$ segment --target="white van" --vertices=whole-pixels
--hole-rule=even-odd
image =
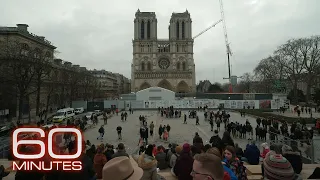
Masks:
[[[55,123],[59,123],[72,117],[76,115],[75,114],[74,108],[66,108],[58,110],[56,114],[54,116],[52,121]]]
[[[84,112],[84,108],[82,107],[78,108],[75,108],[75,114],[80,114]]]

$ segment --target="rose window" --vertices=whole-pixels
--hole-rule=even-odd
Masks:
[[[170,61],[167,59],[160,59],[158,63],[159,67],[162,69],[167,69],[170,65]]]

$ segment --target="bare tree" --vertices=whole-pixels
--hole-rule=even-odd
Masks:
[[[52,98],[51,97],[55,89],[57,82],[57,78],[55,77],[57,77],[54,71],[51,71],[51,72],[47,79],[48,80],[45,86],[46,88],[47,93],[46,102],[46,107],[45,116],[44,120],[45,118],[45,122],[46,124],[47,117],[49,110],[49,106],[52,104],[50,103]]]
[[[71,105],[73,100],[76,100],[77,96],[78,98],[79,88],[81,88],[82,82],[84,77],[83,77],[82,73],[75,69],[73,69],[68,73],[70,73],[69,86],[68,84],[70,94],[69,103]]]
[[[241,76],[241,81],[237,84],[236,89],[236,91],[240,92],[244,92],[247,93],[251,92],[252,87],[251,86],[253,82],[253,75],[252,77],[251,73],[247,73],[249,72],[245,73]]]
[[[290,81],[293,87],[294,96],[293,99],[294,102],[297,102],[298,96],[297,88],[298,86],[298,82],[301,77],[301,76],[304,71],[304,63],[301,57],[301,54],[299,50],[302,42],[301,39],[293,39],[288,41],[284,44],[277,48],[278,49],[274,52],[273,61],[279,65],[279,67],[283,67],[284,76]]]
[[[306,71],[306,77],[305,79],[307,83],[306,102],[308,102],[311,98],[311,86],[313,85],[315,77],[319,75],[320,71],[319,67],[320,65],[320,37],[318,36],[312,36],[314,37],[300,39],[299,53],[303,61],[303,64]]]
[[[36,73],[35,72],[35,61],[34,57],[36,53],[33,49],[32,51],[27,44],[23,44],[19,42],[13,41],[15,42],[10,42],[6,43],[2,49],[3,53],[0,60],[2,65],[1,70],[1,76],[4,82],[11,85],[15,90],[16,95],[18,99],[19,110],[19,114],[18,119],[22,118],[24,103],[29,100],[29,95],[35,92],[35,89],[32,88],[32,84],[35,78]],[[30,115],[29,120],[30,122]]]
[[[282,84],[283,76],[283,70],[282,65],[278,63],[273,60],[273,57],[269,56],[268,58],[262,59],[259,63],[255,68],[253,72],[254,72],[255,79],[256,79],[259,84],[258,87],[259,85],[258,89],[261,89],[262,92],[272,92],[273,88],[273,84],[279,79]]]
[[[35,61],[34,67],[35,73],[35,78],[36,96],[36,115],[39,116],[40,106],[41,88],[44,82],[47,81],[48,81],[48,76],[50,75],[52,68],[52,62],[51,64],[52,57],[52,53],[43,49],[36,48],[34,57]]]
[[[93,85],[94,81],[94,77],[90,74],[86,72],[83,72],[84,77],[82,83],[83,93],[83,97],[85,101],[90,100],[88,99],[92,96],[92,92],[94,84]]]

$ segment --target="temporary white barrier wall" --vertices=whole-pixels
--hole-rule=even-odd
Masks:
[[[144,101],[144,108],[150,108],[167,107],[172,106],[175,108],[196,108],[202,106],[207,106],[210,108],[218,108],[219,104],[219,100],[213,99],[192,99],[190,100],[172,100],[168,101],[164,100],[154,100]]]
[[[195,108],[207,106],[210,108],[218,108],[220,104],[224,106],[224,108],[229,109],[241,109],[245,108],[247,109],[250,105],[250,109],[277,109],[285,104],[285,100],[230,100],[208,99],[183,99],[179,100],[128,100],[124,101],[116,100],[108,100],[104,101],[104,108],[110,108],[112,103],[118,107],[118,108],[123,109],[125,108],[128,109],[128,105],[133,109],[155,109],[159,107],[163,107],[165,108],[171,106],[175,108]],[[82,105],[83,108],[87,106]],[[76,102],[72,103],[76,105]]]

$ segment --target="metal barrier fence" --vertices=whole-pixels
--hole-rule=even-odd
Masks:
[[[287,145],[291,147],[294,151],[299,151],[303,159],[304,163],[309,163],[307,164],[314,163],[320,163],[320,135],[319,137],[315,136],[314,137],[313,139],[310,139],[294,140],[280,134],[274,134],[278,137],[274,140],[270,140],[268,137],[266,141],[256,141],[256,145],[260,147],[262,143],[266,142],[270,145],[269,146],[273,145],[277,145],[279,151],[281,151],[281,149],[283,145]],[[250,143],[250,142],[251,141],[247,142]]]

